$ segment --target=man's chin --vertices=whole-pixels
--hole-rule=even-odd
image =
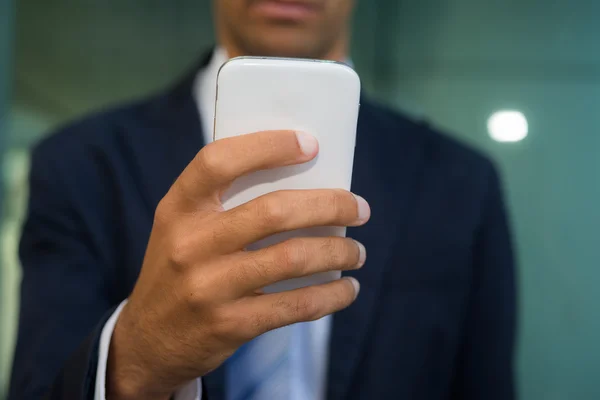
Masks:
[[[287,35],[283,34],[278,36],[276,35],[271,36],[266,40],[257,40],[249,46],[248,50],[257,56],[280,57],[305,58],[321,58],[323,55],[318,46],[312,45],[313,42],[305,36],[293,35]]]

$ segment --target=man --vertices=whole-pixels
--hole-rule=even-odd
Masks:
[[[306,162],[315,157],[319,148],[312,136],[289,131],[259,132],[209,144],[216,72],[226,58],[241,55],[286,56],[346,60],[352,0],[306,1],[215,0],[215,13],[219,47],[193,74],[166,94],[82,120],[45,140],[33,151],[30,204],[20,249],[24,270],[20,325],[11,389],[12,399],[37,399],[47,392],[52,399],[299,399],[510,399],[514,397],[512,361],[515,321],[514,266],[498,175],[488,160],[446,137],[363,98],[359,123],[352,188],[361,197],[339,190],[286,191],[270,194],[233,210],[223,212],[218,194],[237,177],[256,170]],[[350,226],[347,238],[308,238],[292,240],[257,252],[242,251],[247,244],[276,232],[317,225]],[[329,284],[278,294],[263,294],[259,288],[282,279],[341,268],[346,278]]]

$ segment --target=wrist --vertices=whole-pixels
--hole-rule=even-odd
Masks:
[[[128,400],[133,399],[170,400],[175,390],[159,384],[160,380],[154,377],[155,373],[145,360],[143,351],[137,347],[143,342],[143,336],[134,332],[125,315],[127,308],[126,306],[116,325],[111,338],[108,355],[105,387],[107,400]]]

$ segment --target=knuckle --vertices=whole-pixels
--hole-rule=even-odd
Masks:
[[[292,269],[301,273],[307,268],[308,262],[308,250],[303,240],[295,239],[297,240],[290,240],[282,244],[277,259],[277,264],[284,267],[287,269]]]
[[[315,199],[314,204],[311,204],[312,207],[320,209],[324,211],[327,219],[332,223],[339,222],[344,219],[347,214],[347,198],[344,190],[326,190],[328,191],[321,192],[319,196]]]
[[[218,149],[218,147],[213,143],[206,145],[200,152],[198,152],[195,158],[195,164],[202,174],[206,174],[212,177],[218,178],[224,174],[222,158],[221,153]]]
[[[194,240],[186,236],[172,235],[178,238],[171,241],[170,248],[168,255],[171,267],[177,270],[186,270],[193,262],[196,251],[196,244]]]
[[[292,319],[298,321],[307,321],[316,319],[316,318],[320,311],[317,303],[312,293],[312,291],[307,289],[301,294],[299,294],[290,298],[282,296],[279,301],[279,305],[283,308]]]
[[[319,315],[320,308],[316,300],[311,291],[307,291],[307,293],[298,297],[295,306],[297,313],[302,320],[315,320]]]
[[[333,266],[338,266],[344,263],[347,254],[344,247],[340,243],[340,239],[331,237],[323,239],[321,244],[320,251],[325,254],[325,259],[327,260],[327,264]]]
[[[256,206],[256,212],[259,219],[265,226],[278,226],[284,224],[286,217],[286,212],[284,204],[277,195],[270,195],[258,200]]]
[[[170,203],[165,195],[159,202],[155,210],[154,215],[154,222],[153,220],[155,226],[162,226],[168,224],[172,219],[172,213]]]
[[[206,278],[202,275],[197,275],[195,276],[185,278],[181,293],[185,301],[192,311],[198,312],[198,311],[202,310],[205,318],[208,322],[212,322],[216,316],[210,312],[211,308],[207,306],[211,297],[208,296]]]
[[[336,219],[343,219],[347,218],[351,213],[348,211],[355,208],[354,201],[349,192],[341,190],[336,190],[332,196],[331,201],[331,207],[334,213]]]

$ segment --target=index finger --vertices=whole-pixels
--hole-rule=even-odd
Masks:
[[[183,198],[195,200],[210,197],[218,199],[218,194],[227,187],[236,179],[251,172],[307,162],[314,158],[318,151],[318,143],[316,139],[307,133],[289,130],[280,130],[276,131],[264,131],[227,138],[218,140],[204,147],[189,164],[178,178],[174,185],[184,194]]]

